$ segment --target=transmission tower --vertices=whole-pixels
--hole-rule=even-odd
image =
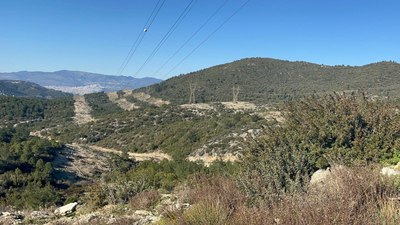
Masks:
[[[195,91],[197,86],[196,83],[189,83],[190,93],[189,100],[189,104],[194,104],[196,103],[195,98]]]
[[[238,97],[240,90],[239,86],[233,86],[232,90],[233,92],[233,102],[237,102],[238,101]]]

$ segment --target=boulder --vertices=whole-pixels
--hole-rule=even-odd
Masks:
[[[393,176],[400,175],[400,170],[394,168],[388,167],[383,167],[380,172],[382,175],[389,176]]]
[[[70,214],[70,213],[74,212],[78,204],[77,202],[73,202],[58,208],[54,211],[55,214],[64,215]]]
[[[310,184],[313,185],[323,183],[331,173],[330,169],[328,168],[326,169],[320,169],[313,173],[311,177]]]

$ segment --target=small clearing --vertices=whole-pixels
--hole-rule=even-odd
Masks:
[[[255,110],[257,107],[254,103],[239,101],[235,102],[221,102],[222,105],[224,105],[224,107],[228,109],[239,110]]]
[[[170,104],[170,102],[159,98],[152,97],[151,95],[141,92],[134,93],[130,92],[132,96],[133,97],[140,101],[144,102],[148,102],[146,103],[157,106],[168,105]]]
[[[203,162],[205,166],[209,166],[214,162],[218,160],[220,160],[224,162],[234,162],[239,160],[239,156],[231,153],[229,153],[221,155],[207,154],[207,153],[200,156],[201,155],[196,155],[187,157],[188,160],[194,162],[199,161]]]
[[[210,103],[203,103],[187,104],[179,105],[183,108],[188,109],[194,109],[199,110],[197,109],[204,110],[210,110],[214,109],[215,104],[221,104],[227,109],[231,109],[236,111],[247,110],[256,110],[259,108],[256,104],[248,102],[214,102]]]
[[[131,111],[131,110],[139,108],[138,106],[131,102],[130,102],[125,98],[127,94],[125,92],[123,96],[119,97],[117,93],[115,92],[109,92],[111,93],[107,93],[109,100],[117,104],[118,106],[127,111]]]
[[[74,119],[75,123],[80,124],[84,124],[89,122],[94,121],[94,119],[91,115],[91,112],[92,110],[88,103],[86,101],[84,96],[74,96],[74,110],[75,114]]]
[[[211,110],[215,108],[210,104],[204,103],[198,103],[194,104],[184,104],[179,106],[185,109],[194,109],[198,110],[196,109],[205,110]]]
[[[284,118],[283,117],[282,112],[278,111],[274,110],[276,111],[267,111],[258,113],[259,116],[262,117],[267,120],[275,120],[280,123],[284,122]]]

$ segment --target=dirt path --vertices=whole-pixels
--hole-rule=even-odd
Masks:
[[[144,153],[136,153],[128,152],[129,157],[134,159],[137,161],[145,161],[150,160],[161,161],[165,159],[168,160],[172,160],[171,156],[170,156],[167,154],[163,153],[160,151],[154,151],[156,152]],[[90,145],[85,145],[85,147],[89,148],[96,151],[110,153],[119,154],[123,153],[121,151],[114,149],[106,148],[98,146]],[[80,146],[75,144],[71,146]]]
[[[75,115],[74,119],[75,123],[80,124],[84,124],[89,122],[94,121],[94,117],[93,119],[90,113],[91,113],[91,108],[86,101],[84,97],[85,96],[74,96],[74,109]]]
[[[64,148],[57,152],[53,161],[56,176],[60,179],[68,180],[74,182],[82,180],[91,180],[95,178],[100,174],[110,170],[110,166],[109,165],[110,153],[121,155],[121,151],[92,145],[85,145],[74,143],[71,144],[66,144]],[[137,161],[143,161],[150,160],[161,161],[165,159],[171,160],[170,156],[159,151],[158,152],[146,153],[128,153],[129,157],[134,159]],[[30,135],[45,139],[51,140],[51,137],[41,135],[40,130],[35,132],[31,132]]]
[[[131,110],[139,108],[138,106],[131,102],[130,102],[125,98],[127,94],[125,93],[120,99],[116,92],[109,92],[111,93],[107,93],[109,100],[117,104],[118,106],[127,111],[131,111]]]

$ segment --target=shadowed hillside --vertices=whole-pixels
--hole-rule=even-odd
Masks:
[[[35,72],[25,71],[9,73],[0,73],[0,79],[9,80],[20,80],[33,82],[46,87],[76,94],[83,94],[102,91],[116,91],[124,89],[132,89],[141,87],[160,82],[161,80],[149,77],[141,78],[136,78],[128,76],[115,76],[76,71],[60,70],[62,71],[48,72]]]
[[[12,96],[21,97],[31,97],[48,98],[52,98],[70,96],[71,94],[66,93],[59,91],[54,90],[43,87],[34,83],[24,81],[8,80],[0,80],[0,95]]]

